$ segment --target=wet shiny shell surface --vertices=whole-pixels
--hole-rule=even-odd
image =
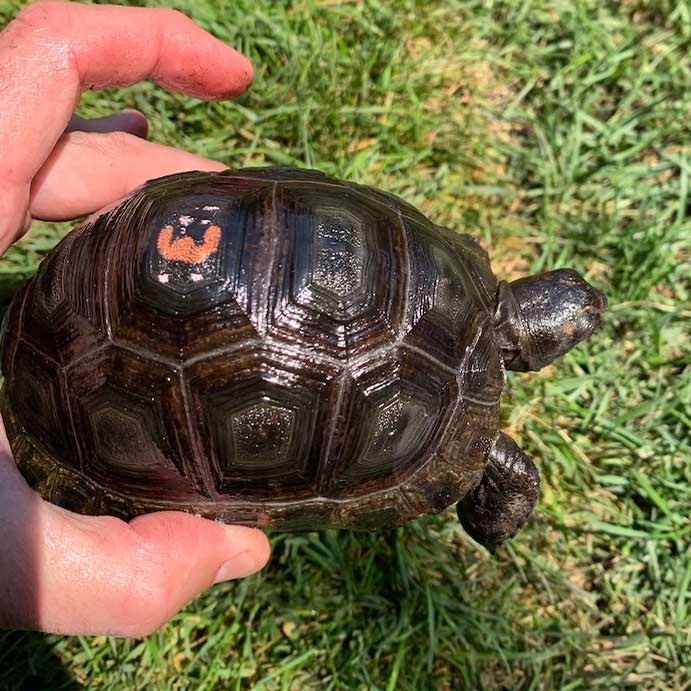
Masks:
[[[51,501],[81,512],[131,516],[157,509],[181,509],[232,522],[299,530],[332,526],[370,529],[398,525],[425,512],[440,511],[463,496],[477,482],[498,429],[503,367],[490,319],[497,286],[485,253],[472,239],[434,225],[411,206],[386,193],[297,169],[247,169],[234,172],[178,174],[150,182],[121,204],[71,232],[42,263],[37,274],[15,298],[4,323],[2,411],[19,468],[34,487]]]

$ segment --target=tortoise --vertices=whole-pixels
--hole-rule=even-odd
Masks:
[[[336,527],[370,530],[390,528],[457,503],[458,518],[471,537],[492,551],[518,532],[538,500],[540,475],[532,461],[500,427],[500,398],[507,370],[539,370],[597,330],[607,299],[572,269],[560,269],[509,282],[496,280],[484,249],[471,237],[437,225],[397,196],[309,170],[290,168],[248,168],[218,173],[192,172],[157,178],[72,231],[43,260],[35,277],[16,294],[3,325],[1,409],[18,467],[30,484],[48,500],[77,512],[127,517],[173,508],[232,523],[299,531]]]

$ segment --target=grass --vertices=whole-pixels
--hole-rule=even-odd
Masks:
[[[170,0],[204,26],[249,54],[258,70],[253,90],[236,103],[200,104],[143,84],[122,91],[85,94],[80,112],[91,117],[124,107],[138,107],[151,119],[152,138],[236,165],[290,164],[315,167],[400,194],[438,222],[477,234],[491,251],[497,272],[505,278],[549,267],[574,266],[607,292],[611,306],[605,329],[594,339],[538,375],[509,375],[503,409],[505,426],[542,467],[542,499],[527,528],[494,558],[479,549],[463,534],[451,510],[387,534],[323,533],[273,536],[273,559],[261,575],[216,587],[186,607],[163,630],[141,641],[9,633],[0,643],[0,688],[189,689],[688,689],[691,669],[691,235],[689,179],[691,175],[691,10],[686,0],[430,0],[344,1],[334,0]],[[67,228],[63,225],[40,225],[6,255],[0,265],[0,287],[6,297]],[[12,0],[0,8],[0,22],[7,21],[22,3]]]

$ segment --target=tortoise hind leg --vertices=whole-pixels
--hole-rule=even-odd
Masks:
[[[526,521],[538,500],[540,479],[538,471],[532,461],[509,436],[501,432],[490,451],[490,460],[485,469],[480,483],[457,504],[457,512],[461,523],[470,536],[492,552],[517,533]]]

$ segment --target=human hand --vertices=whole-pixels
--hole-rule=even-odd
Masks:
[[[205,100],[232,98],[246,90],[252,79],[251,63],[175,11],[40,1],[25,8],[0,35],[0,253],[29,228],[32,219],[64,220],[90,213],[116,200],[148,179],[183,170],[223,170],[223,165],[138,138],[147,129],[143,115],[131,111],[91,122],[72,117],[82,89],[126,86],[148,78],[169,89]],[[85,517],[47,503],[31,490],[16,469],[4,431],[0,426],[0,626],[57,632],[135,636],[150,633],[165,622],[187,601],[219,580],[243,577],[261,569],[269,557],[269,543],[261,531],[238,526],[227,526],[179,512],[161,512],[139,517],[127,523],[110,516]]]

